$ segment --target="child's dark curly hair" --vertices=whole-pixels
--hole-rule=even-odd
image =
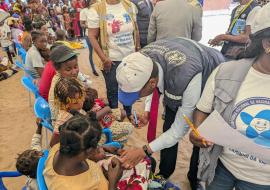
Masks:
[[[17,170],[22,174],[30,177],[31,178],[36,178],[36,174],[38,162],[43,153],[41,151],[33,150],[27,150],[17,156],[19,157],[17,159],[16,166]]]
[[[69,78],[65,78],[61,77],[58,81],[55,86],[54,93],[56,101],[60,106],[63,110],[64,108],[64,106],[71,102],[71,100],[75,98],[76,94],[79,94],[80,99],[81,98],[85,96],[85,93],[83,88],[81,84],[79,83],[77,79]]]
[[[90,148],[96,148],[101,137],[101,127],[97,121],[94,121],[85,116],[81,114],[77,113],[76,115],[71,118],[62,125],[61,125],[59,129],[60,133],[60,153],[66,156],[71,156],[69,157],[75,156],[84,151]]]
[[[88,88],[87,90],[86,88],[86,93],[85,100],[83,106],[83,110],[87,112],[91,110],[93,107],[95,103],[95,99],[99,98],[98,97],[98,93],[97,90],[96,90],[92,88]]]

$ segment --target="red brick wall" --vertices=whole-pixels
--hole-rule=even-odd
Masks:
[[[231,0],[205,0],[204,3],[204,10],[216,10],[227,9],[229,6],[231,2]]]

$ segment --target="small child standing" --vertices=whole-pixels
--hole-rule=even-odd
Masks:
[[[14,63],[12,58],[14,54],[13,50],[14,51],[12,46],[13,44],[11,40],[11,31],[9,26],[3,21],[1,22],[0,23],[0,40],[1,46],[3,49],[7,54],[9,60],[13,65]]]

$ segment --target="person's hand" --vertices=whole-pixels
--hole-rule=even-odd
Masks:
[[[107,58],[104,62],[103,60],[104,71],[106,72],[110,72],[113,62],[109,59]]]
[[[123,169],[122,169],[120,161],[116,158],[112,158],[111,162],[108,167],[108,179],[110,186],[116,187],[117,182],[119,181],[122,176],[123,172]]]
[[[120,160],[122,164],[123,167],[127,169],[130,169],[136,166],[146,155],[143,149],[144,148],[130,148],[126,150],[125,150],[121,153]]]
[[[215,38],[209,41],[209,44],[212,46],[218,46],[221,42],[225,40],[225,36],[224,38],[225,34],[222,34],[215,37]]]
[[[143,112],[145,113],[141,116],[139,118],[140,123],[145,126],[146,125],[148,124],[150,117],[150,112]]]
[[[141,115],[139,114],[137,114],[137,118],[138,124],[136,124],[134,115],[132,114],[129,118],[130,122],[134,125],[133,126],[140,128],[141,128],[147,125],[149,121],[149,112],[145,112],[145,113]]]
[[[135,50],[136,52],[140,50],[141,50],[141,46],[136,46]]]
[[[113,146],[109,146],[103,145],[103,149],[104,151],[112,154],[116,154],[118,149],[120,148],[118,148]]]
[[[202,137],[198,136],[192,131],[191,130],[189,137],[190,140],[192,144],[198,147],[203,148],[207,148],[213,145],[213,143],[209,141],[208,141]]]

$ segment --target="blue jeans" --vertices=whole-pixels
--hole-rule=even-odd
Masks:
[[[270,188],[270,186],[266,186],[255,184],[240,180],[233,176],[233,174],[225,168],[225,167],[219,160],[218,167],[217,165],[215,176],[213,182],[205,189],[208,190],[233,190],[234,187],[237,190],[269,190]]]
[[[95,63],[94,65],[93,58],[93,48],[88,37],[89,36],[85,36],[85,38],[89,51],[89,60],[92,70],[92,72],[96,72]]]
[[[106,86],[107,93],[107,97],[109,104],[110,108],[114,109],[117,108],[118,108],[118,84],[116,78],[116,70],[118,66],[121,62],[122,61],[114,61],[114,63],[111,68],[110,72],[101,71],[104,77]],[[130,117],[132,108],[131,106],[124,106],[124,108],[128,117],[129,115]]]

